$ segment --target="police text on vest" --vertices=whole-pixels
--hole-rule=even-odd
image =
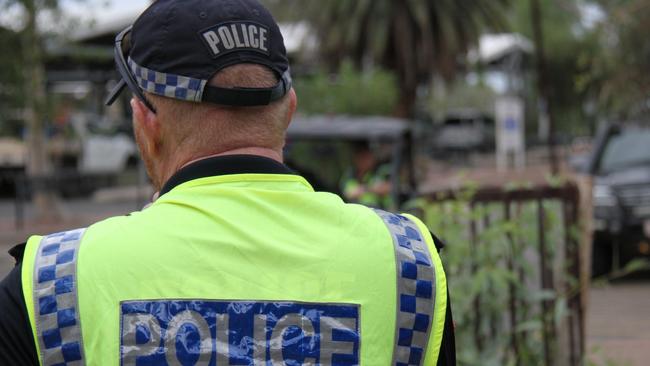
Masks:
[[[360,348],[359,307],[355,305],[272,302],[220,302],[200,300],[190,301],[161,300],[125,302],[121,304],[121,365],[214,365],[219,366],[242,365],[271,365],[275,366],[294,365],[358,365]]]

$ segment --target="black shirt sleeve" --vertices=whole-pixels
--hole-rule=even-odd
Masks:
[[[436,236],[433,232],[430,231],[431,236],[437,249],[438,253],[440,253],[440,251],[446,247],[446,245],[444,241]]]
[[[38,366],[39,364],[26,306],[22,291],[21,271],[22,267],[22,256],[24,249],[24,245],[13,248],[10,252],[18,261],[16,266],[0,284],[0,365],[23,365],[27,366],[31,365]]]
[[[455,336],[453,319],[451,306],[451,302],[448,291],[448,297],[446,315],[445,323],[438,361],[437,366],[455,366],[456,364]]]
[[[443,334],[437,366],[456,366],[455,334],[451,304],[451,299],[449,295],[449,291],[447,291],[447,303],[446,316]],[[439,238],[432,232],[430,232],[439,253],[446,246],[445,242]]]

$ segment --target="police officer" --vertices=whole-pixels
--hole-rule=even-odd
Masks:
[[[380,164],[371,149],[367,141],[358,141],[353,144],[353,165],[344,175],[341,185],[344,197],[350,202],[359,203],[367,206],[376,208],[389,209],[393,204],[391,195],[392,185],[390,181],[391,175],[391,167],[387,164]]]
[[[433,238],[419,219],[344,203],[336,195],[314,192],[308,182],[282,165],[283,136],[297,105],[282,35],[270,14],[255,0],[158,0],[116,38],[115,59],[122,78],[109,103],[127,86],[134,96],[131,101],[136,139],[153,184],[159,189],[159,197],[150,207],[128,216],[111,218],[86,228],[32,238],[12,251],[19,263],[0,286],[0,364],[5,365],[292,365],[430,365],[455,363],[445,275]]]

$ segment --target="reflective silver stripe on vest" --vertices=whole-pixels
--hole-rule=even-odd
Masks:
[[[84,365],[83,347],[78,307],[76,271],[76,264],[79,247],[85,228],[71,231],[54,234],[45,237],[41,240],[37,253],[34,267],[33,286],[34,314],[37,337],[43,366],[66,365]]]
[[[430,336],[433,319],[435,299],[435,273],[430,252],[424,238],[415,223],[405,217],[379,210],[375,210],[388,227],[393,239],[396,257],[397,271],[397,295],[398,303],[396,321],[395,342],[392,365],[399,366],[420,365],[424,363],[425,355]]]

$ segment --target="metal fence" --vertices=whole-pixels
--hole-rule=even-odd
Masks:
[[[574,184],[567,184],[559,187],[546,186],[514,189],[486,188],[464,191],[433,192],[420,197],[421,207],[441,207],[427,216],[446,216],[450,218],[428,223],[431,229],[439,232],[444,239],[451,223],[460,227],[469,243],[468,258],[460,259],[469,263],[456,263],[457,267],[467,265],[468,276],[476,275],[481,269],[482,262],[476,255],[482,245],[505,245],[508,249],[503,251],[497,263],[505,266],[511,275],[503,292],[508,298],[502,302],[506,308],[492,313],[484,311],[486,297],[500,295],[490,287],[468,295],[474,297],[469,305],[474,313],[469,319],[466,332],[472,335],[478,355],[484,352],[487,341],[500,337],[509,337],[509,343],[503,346],[509,350],[501,351],[504,363],[506,359],[518,365],[530,364],[523,355],[525,345],[535,342],[531,337],[538,337],[542,343],[535,364],[554,365],[582,365],[585,354],[585,313],[581,285],[581,261],[579,220],[580,196],[578,187]],[[539,319],[541,327],[535,331],[526,331],[524,325],[531,319]],[[527,236],[518,235],[512,225],[525,224],[530,228]],[[491,232],[489,241],[482,234],[497,226],[498,221],[504,229],[495,234]],[[542,295],[535,299],[530,289],[537,286]],[[449,210],[449,204],[460,204],[464,209]],[[548,219],[551,214],[556,216],[556,223]],[[452,293],[452,297],[467,295]],[[528,213],[527,218],[523,219],[524,211]],[[451,242],[447,247],[459,244]],[[455,279],[449,278],[452,285]],[[459,348],[466,347],[459,343]]]

